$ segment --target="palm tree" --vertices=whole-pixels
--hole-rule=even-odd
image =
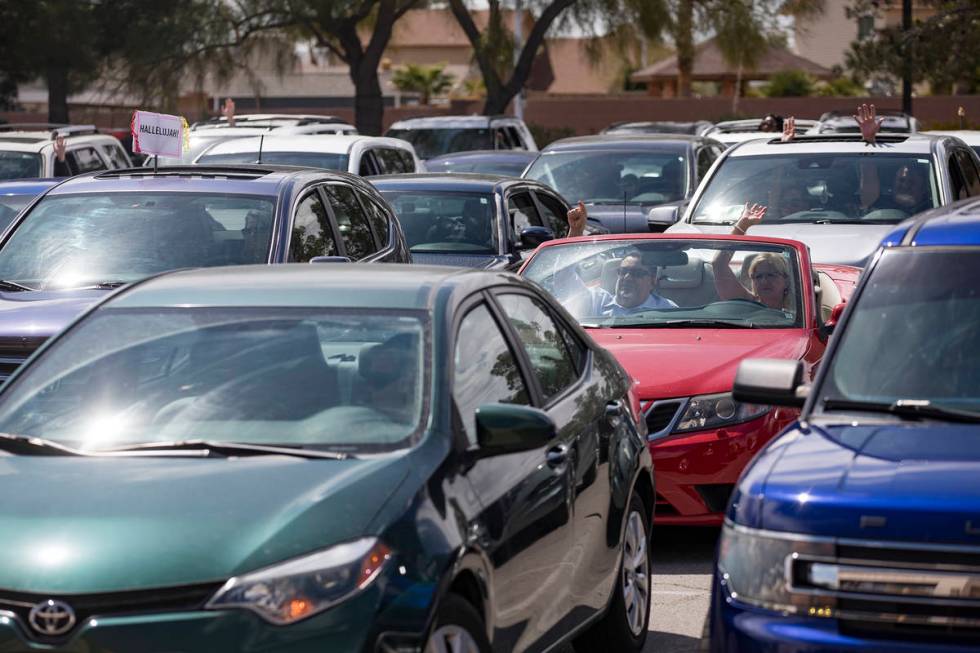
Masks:
[[[444,93],[450,89],[455,81],[452,75],[444,72],[445,64],[426,66],[414,64],[408,64],[395,69],[391,80],[395,87],[404,92],[416,92],[420,94],[420,103],[428,106],[432,97]]]

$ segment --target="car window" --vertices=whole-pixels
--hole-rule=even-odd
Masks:
[[[335,256],[338,252],[333,231],[329,219],[326,208],[316,192],[310,192],[298,204],[292,228],[289,248],[288,261],[304,263],[317,256]]]
[[[964,199],[968,197],[969,195],[965,180],[959,165],[954,155],[950,154],[948,161],[948,165],[950,176],[950,182],[953,201]]]
[[[511,195],[507,200],[509,218],[511,222],[513,234],[515,238],[519,238],[521,232],[525,229],[532,226],[544,226],[529,192],[523,191]]]
[[[325,186],[331,207],[347,252],[347,256],[353,260],[358,260],[377,252],[377,247],[374,241],[367,218],[351,187],[335,184]]]
[[[963,174],[964,180],[969,196],[975,196],[980,195],[980,174],[973,159],[967,150],[956,150],[955,155],[960,165],[960,168]]]
[[[125,152],[120,145],[112,144],[106,144],[101,146],[103,152],[112,164],[113,168],[118,169],[127,168],[131,166],[131,164],[127,159]]]
[[[411,173],[416,171],[415,160],[411,153],[402,149],[395,149],[394,151],[398,157],[400,157],[402,161],[402,165],[405,171]]]
[[[522,150],[526,148],[518,131],[515,126],[509,126],[505,128],[510,138],[512,149]]]
[[[41,177],[45,176],[43,169],[43,161],[40,155],[31,153],[0,150],[0,180]]]
[[[440,190],[424,191],[385,191],[381,192],[389,202],[397,215],[409,248],[413,252],[484,254],[492,255],[498,253],[497,232],[493,196],[488,193],[445,191]]]
[[[357,175],[363,176],[373,176],[380,173],[380,167],[373,151],[371,150],[366,150],[362,153]]]
[[[382,248],[387,247],[390,237],[389,219],[385,211],[373,200],[363,193],[358,192],[362,204],[367,212],[370,223],[380,242]]]
[[[384,174],[398,174],[411,172],[411,169],[405,167],[403,161],[399,155],[399,151],[392,148],[380,148],[372,150],[382,165]]]
[[[93,147],[82,147],[67,152],[66,156],[66,160],[73,175],[99,170],[104,170],[108,168],[105,163]]]
[[[453,397],[469,442],[475,445],[477,441],[475,419],[475,412],[481,405],[497,403],[529,405],[529,398],[524,380],[516,359],[487,307],[482,303],[464,316],[457,333],[454,362]]]
[[[528,356],[546,401],[559,394],[564,390],[574,384],[578,377],[578,370],[575,362],[569,352],[563,334],[549,313],[540,302],[528,296],[519,294],[502,294],[497,296],[500,304],[515,330]]]
[[[697,172],[698,180],[703,179],[707,173],[715,159],[712,149],[705,147],[699,150],[697,157]]]
[[[567,211],[563,203],[556,198],[543,192],[536,191],[535,195],[539,201],[541,208],[541,215],[546,226],[551,229],[557,238],[562,238],[566,236],[568,232]]]
[[[512,149],[512,147],[509,136],[503,128],[496,128],[493,130],[494,140],[494,149],[501,150],[505,150]]]

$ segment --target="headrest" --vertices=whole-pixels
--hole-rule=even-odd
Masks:
[[[674,266],[668,266],[661,269],[657,287],[665,289],[682,289],[697,288],[701,286],[703,282],[704,270],[704,264],[699,258],[688,262],[686,265]]]
[[[400,333],[379,344],[365,345],[361,350],[358,357],[358,372],[361,377],[374,384],[385,385],[397,378],[403,373],[409,359],[415,356],[415,352],[417,345],[417,335],[410,333]]]
[[[615,290],[618,277],[618,269],[623,259],[611,259],[604,262],[601,274],[601,285],[603,289],[612,294],[615,294]]]
[[[463,207],[463,215],[467,217],[485,218],[486,214],[485,205],[478,199],[473,198],[465,200]]]

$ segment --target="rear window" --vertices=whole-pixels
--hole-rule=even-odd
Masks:
[[[0,179],[14,179],[44,177],[42,157],[38,154],[10,151],[0,151]]]
[[[383,195],[392,206],[400,221],[407,242],[412,252],[447,252],[481,254],[497,254],[496,222],[494,216],[492,195],[488,193],[446,192],[434,191],[382,191]]]
[[[385,136],[402,139],[412,143],[419,157],[426,159],[453,152],[488,149],[494,149],[489,128],[445,128],[443,129],[390,129]]]
[[[347,171],[348,165],[348,156],[343,154],[312,152],[262,152],[261,163],[268,164],[290,165],[343,171]],[[198,159],[197,164],[202,165],[237,163],[251,164],[259,162],[259,152],[249,152],[222,154],[206,154]]]

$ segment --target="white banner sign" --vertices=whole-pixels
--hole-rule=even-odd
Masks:
[[[133,118],[131,128],[133,136],[133,152],[177,158],[181,157],[184,138],[184,120],[178,116],[142,111],[135,111]]]

